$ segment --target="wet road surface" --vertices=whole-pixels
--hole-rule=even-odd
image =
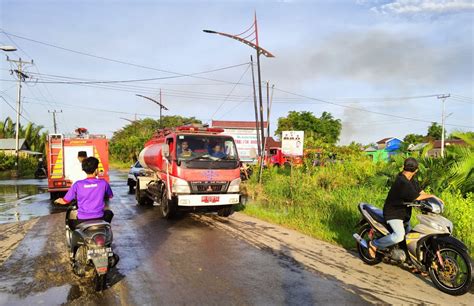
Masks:
[[[69,265],[64,240],[64,213],[47,215],[41,218],[0,269],[0,305],[46,304],[53,305],[68,303],[74,305],[173,305],[177,304],[206,305],[265,305],[364,304],[368,303],[353,292],[346,289],[343,283],[304,269],[289,257],[275,255],[267,250],[257,248],[227,232],[202,221],[199,217],[190,215],[171,221],[161,219],[157,207],[137,207],[134,196],[128,194],[125,176],[114,173],[111,183],[115,196],[111,203],[115,216],[112,223],[114,234],[114,250],[120,255],[121,260],[108,279],[108,289],[102,293],[93,292],[89,281],[73,276]],[[38,203],[38,207],[49,209],[48,194],[40,194],[30,198],[32,202],[20,203],[17,208]]]

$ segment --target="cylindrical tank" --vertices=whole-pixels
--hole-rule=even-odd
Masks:
[[[144,149],[140,152],[139,157],[139,161],[142,166],[146,168],[150,169],[154,171],[158,171],[163,170],[162,146],[162,143],[158,143],[154,143],[146,144]]]

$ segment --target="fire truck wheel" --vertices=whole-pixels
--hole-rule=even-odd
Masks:
[[[138,180],[137,179],[136,197],[136,198],[138,205],[143,206],[148,206],[152,205],[154,201],[147,196],[145,192],[140,190],[138,186],[139,186]]]
[[[176,201],[172,199],[170,200],[168,199],[166,186],[162,192],[161,198],[160,209],[162,217],[166,219],[171,219],[177,215],[177,205]]]
[[[233,206],[231,205],[224,207],[218,210],[218,215],[223,217],[227,217],[231,215],[234,211],[233,210]]]

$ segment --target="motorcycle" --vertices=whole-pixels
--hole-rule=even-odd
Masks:
[[[429,199],[405,204],[420,210],[422,214],[416,215],[419,223],[405,235],[405,240],[398,244],[383,250],[378,250],[374,259],[369,255],[368,242],[389,234],[391,229],[384,219],[382,210],[366,203],[360,203],[358,207],[363,218],[358,224],[359,230],[353,236],[357,242],[357,248],[359,256],[364,263],[371,265],[375,265],[385,260],[391,261],[412,266],[423,273],[428,272],[431,279],[436,288],[450,295],[462,295],[469,291],[472,285],[472,271],[473,265],[471,261],[468,249],[462,242],[452,236],[453,226],[451,221],[441,216],[444,209],[443,203],[434,197]]]
[[[77,219],[77,206],[73,205],[68,208],[66,215],[66,223],[65,227],[66,237],[66,243],[69,251],[69,255],[74,273],[78,276],[83,277],[93,277],[94,286],[96,291],[101,291],[106,289],[106,283],[107,275],[111,268],[115,267],[119,259],[118,255],[113,252],[111,244],[113,239],[113,235],[110,223],[102,220],[93,220],[82,222],[72,229],[70,220]]]

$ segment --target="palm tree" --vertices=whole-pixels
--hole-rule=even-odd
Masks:
[[[29,122],[24,128],[21,124],[19,127],[19,134],[20,138],[25,138],[26,141],[30,146],[32,150],[40,152],[45,153],[45,146],[47,138],[48,132],[46,131],[42,133],[40,132],[45,128],[41,125],[36,125],[33,123]],[[0,122],[0,138],[14,138],[16,133],[15,128],[15,122],[13,122],[12,118],[8,117],[2,122]]]

